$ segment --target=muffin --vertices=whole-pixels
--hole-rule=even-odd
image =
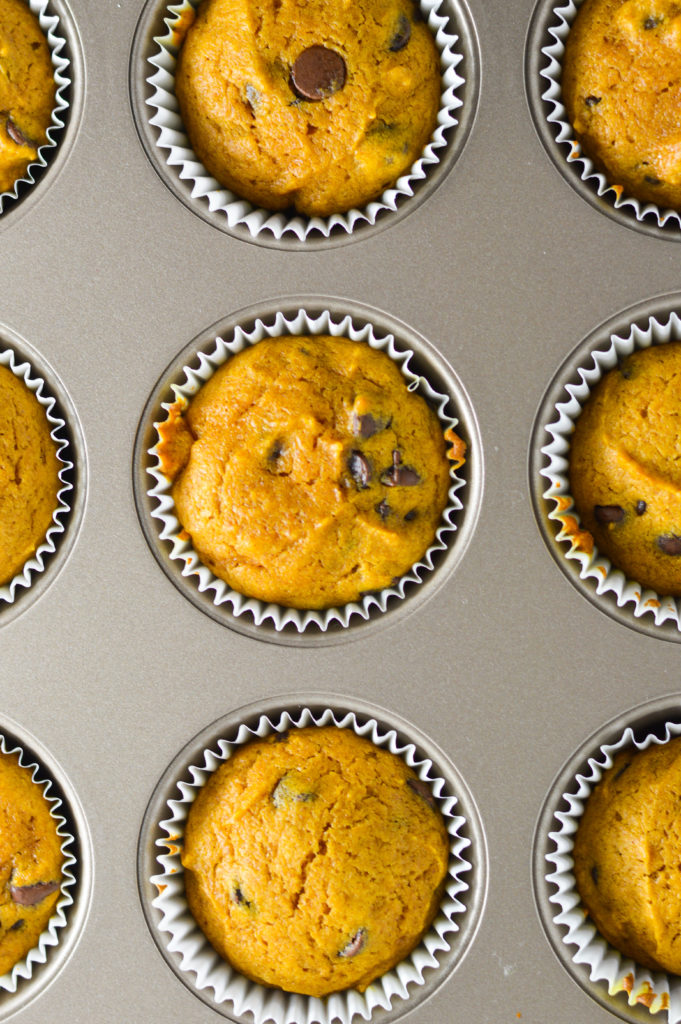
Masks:
[[[362,594],[385,588],[415,565],[432,542],[448,499],[451,468],[462,464],[466,446],[450,429],[446,439],[437,416],[420,396],[412,393],[397,365],[383,352],[343,337],[289,336],[264,340],[246,348],[223,364],[185,408],[183,399],[171,406],[166,422],[157,425],[160,441],[156,449],[163,472],[174,480],[172,491],[176,514],[204,565],[241,595],[296,608],[325,608],[356,601]]]
[[[5,366],[0,365],[0,584],[7,583],[36,551],[52,523],[58,500],[60,463],[45,411],[34,395],[18,377]]]
[[[585,0],[578,12],[567,39],[563,64],[562,93],[568,119],[572,125],[583,152],[606,177],[611,185],[622,187],[625,193],[640,200],[679,210],[681,206],[681,131],[679,127],[678,111],[681,104],[681,12],[673,0]]]
[[[633,352],[600,380],[592,392],[577,421],[570,446],[569,469],[571,492],[582,523],[600,551],[630,578],[665,595],[681,596],[681,441],[677,427],[680,413],[681,342],[671,342]]]
[[[660,745],[652,745],[643,750],[623,749],[617,753],[612,764],[590,795],[576,834],[574,846],[574,871],[578,891],[589,914],[600,934],[618,950],[648,968],[681,974],[681,938],[678,925],[681,914],[681,888],[678,865],[681,860],[681,832],[678,809],[681,792],[681,737]]]
[[[0,192],[10,190],[18,179],[23,177],[29,165],[37,159],[39,147],[48,142],[47,133],[55,103],[55,83],[49,48],[37,19],[23,0],[0,0]]]
[[[33,780],[31,770],[21,766],[15,754],[1,753],[0,761],[0,976],[4,975],[36,945],[54,910],[60,894],[63,857],[56,824],[42,790]]]
[[[447,833],[429,787],[398,757],[345,729],[308,727],[247,743],[219,767],[199,793],[189,812],[182,856],[189,907],[210,942],[239,972],[256,982],[305,995],[320,996],[352,987],[361,991],[405,957],[416,946],[437,912],[448,864],[449,846]]]
[[[259,206],[273,211],[292,207],[304,215],[323,217],[365,205],[398,180],[420,156],[436,126],[441,90],[439,56],[435,41],[412,0],[363,0],[360,9],[337,2],[282,0],[255,3],[250,0],[203,0],[181,46],[176,73],[176,93],[185,127],[194,150],[208,171],[223,185]]]

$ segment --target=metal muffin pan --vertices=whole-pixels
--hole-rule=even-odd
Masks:
[[[406,212],[334,245],[281,248],[250,244],[199,216],[162,182],[138,136],[132,64],[144,0],[113,0],[107,5],[54,0],[65,20],[72,57],[71,107],[65,137],[36,186],[2,214],[1,323],[56,373],[82,432],[83,519],[64,563],[38,599],[10,618],[0,612],[1,711],[59,763],[61,787],[78,794],[80,839],[92,845],[90,912],[44,990],[19,993],[6,1012],[27,1024],[113,1020],[202,1024],[223,1019],[170,971],[146,922],[137,875],[137,843],[158,781],[194,736],[247,705],[274,704],[282,697],[304,706],[320,689],[346,706],[371,704],[441,749],[475,801],[488,854],[488,889],[476,934],[458,967],[426,1001],[408,1008],[402,1019],[423,1024],[459,1019],[476,1024],[606,1024],[618,1018],[611,997],[592,998],[547,941],[533,887],[535,832],[561,766],[573,760],[588,738],[628,709],[678,692],[678,645],[614,619],[578,590],[555,563],[533,513],[534,426],[544,396],[581,340],[631,308],[679,292],[677,249],[666,236],[614,217],[571,187],[538,136],[526,83],[534,0],[496,7],[470,0],[468,10],[476,47],[479,97],[464,145],[440,182]],[[135,437],[159,375],[198,334],[246,309],[288,305],[302,294],[375,311],[417,333],[450,366],[468,397],[483,451],[469,453],[479,466],[481,499],[477,522],[461,558],[429,597],[345,643],[305,646],[268,643],[226,627],[188,601],[159,567],[140,525],[134,498]]]

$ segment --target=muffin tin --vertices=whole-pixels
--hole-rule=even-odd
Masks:
[[[41,175],[2,211],[0,349],[11,347],[30,361],[57,399],[75,452],[75,499],[53,561],[12,604],[0,605],[2,728],[45,765],[67,799],[80,852],[73,915],[36,975],[0,997],[0,1013],[23,1021],[134,1020],[199,1024],[239,1017],[230,1001],[217,1005],[178,975],[177,954],[167,953],[155,906],[160,814],[197,742],[207,745],[260,716],[323,708],[377,722],[438,766],[471,825],[470,870],[455,955],[387,1008],[376,1006],[369,1019],[439,1024],[455,1015],[474,1024],[492,1021],[606,1024],[616,1019],[667,1020],[586,975],[553,919],[549,830],[563,792],[590,752],[652,711],[677,721],[678,631],[582,585],[556,537],[545,499],[545,424],[584,356],[654,316],[681,315],[677,257],[678,224],[633,216],[570,174],[566,145],[557,142],[542,71],[554,7],[528,0],[509,6],[446,2],[462,50],[459,124],[447,133],[450,158],[375,221],[312,238],[255,238],[248,227],[227,229],[151,151],[146,60],[161,6],[138,0],[48,0],[63,24],[71,81],[62,136]],[[456,529],[432,572],[383,613],[315,635],[250,624],[242,631],[196,588],[190,598],[149,525],[145,457],[151,414],[191,346],[242,319],[269,318],[304,307],[371,323],[414,353],[415,366],[450,402],[470,445]],[[292,1024],[316,1019],[297,1006]]]

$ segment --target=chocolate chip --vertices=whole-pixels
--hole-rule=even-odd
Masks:
[[[648,183],[652,185],[662,185],[662,180],[658,178],[651,175],[645,175],[644,180]]]
[[[333,94],[343,88],[346,78],[346,67],[342,56],[335,51],[323,46],[316,44],[304,50],[297,58],[291,71],[291,86],[298,97],[312,101],[319,101]]]
[[[670,556],[677,556],[681,555],[681,536],[673,534],[659,536],[657,542],[658,546],[663,553]]]
[[[418,509],[411,509],[403,517],[405,521],[409,522],[413,521],[416,517],[418,513]]]
[[[360,415],[355,413],[353,416],[353,423],[352,427],[354,436],[366,439],[383,430],[389,425],[390,420],[384,420],[369,413]]]
[[[653,29],[659,25],[662,19],[658,17],[654,16],[650,16],[644,20],[643,26],[645,30],[649,30]]]
[[[411,34],[411,25],[406,15],[401,14],[398,21],[396,28],[389,45],[390,52],[397,52],[403,49],[409,42]]]
[[[407,778],[407,784],[413,792],[427,803],[430,807],[435,808],[436,804],[432,791],[429,785],[421,779],[415,778]]]
[[[599,97],[594,95],[590,95],[585,98],[585,102],[588,107],[593,107],[597,105],[601,102],[601,97]]]
[[[361,926],[351,938],[347,944],[339,951],[338,956],[344,958],[351,958],[359,954],[364,948],[366,944],[368,936],[367,930]]]
[[[232,890],[232,896],[233,902],[240,906],[243,906],[250,910],[252,904],[244,895],[239,885],[237,883]]]
[[[620,506],[616,505],[596,505],[593,510],[596,521],[601,524],[617,523],[623,521],[625,517],[624,509]]]
[[[357,450],[353,450],[348,459],[348,468],[351,475],[359,490],[366,489],[372,477],[372,471],[370,462],[364,454]]]
[[[11,925],[8,931],[17,931],[25,926],[25,921],[23,918],[19,918]]]
[[[23,906],[32,906],[40,902],[59,889],[59,883],[55,882],[39,882],[31,885],[23,886],[10,885],[10,894],[14,903]]]
[[[385,520],[392,511],[387,501],[384,499],[375,506],[376,512],[380,515],[381,519]]]
[[[636,504],[635,509],[636,515],[639,516],[643,515],[645,513],[647,506],[646,502],[643,500],[639,500]]]
[[[593,882],[596,887],[598,886],[599,876],[599,871],[597,865],[593,865],[591,869],[591,875]]]
[[[11,118],[7,117],[6,130],[7,134],[16,144],[21,146],[29,144],[27,139],[16,125]]]
[[[393,465],[382,473],[380,482],[386,486],[414,486],[420,484],[420,478],[417,472],[413,468],[402,465],[400,450],[395,449],[393,452]]]
[[[276,440],[267,456],[269,461],[275,461],[279,459],[283,452],[283,442],[280,440]]]

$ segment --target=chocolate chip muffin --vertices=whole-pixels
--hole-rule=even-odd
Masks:
[[[630,578],[665,595],[681,596],[681,440],[679,434],[681,363],[681,342],[671,342],[636,351],[603,377],[593,391],[577,421],[570,447],[569,463],[570,487],[583,527],[592,536],[598,549]]]
[[[59,475],[60,463],[44,409],[26,385],[5,366],[0,365],[0,584],[6,583],[16,575],[42,542],[52,522],[60,486]]]
[[[9,191],[25,173],[28,166],[37,158],[38,148],[48,141],[46,132],[50,124],[55,98],[55,86],[49,49],[37,19],[23,0],[0,0],[0,191]]]
[[[386,353],[346,338],[303,336],[264,340],[232,357],[207,381],[186,409],[176,402],[159,431],[157,450],[162,470],[174,480],[172,491],[177,516],[203,563],[238,592],[260,600],[297,608],[320,608],[347,604],[366,592],[384,588],[418,562],[432,542],[448,498],[450,467],[462,464],[465,446],[450,430],[446,441],[438,418],[422,397],[409,391],[405,377]]]
[[[584,153],[606,177],[611,185],[620,186],[627,195],[665,207],[681,209],[681,133],[678,114],[681,103],[681,8],[674,0],[586,0],[579,9],[567,40],[563,65],[562,90],[566,111]]]
[[[441,91],[438,51],[432,36],[412,0],[363,0],[360,6],[330,0],[203,0],[181,48],[176,73],[176,92],[186,130],[198,158],[220,183],[257,205],[274,211],[291,207],[309,216],[324,216],[364,206],[394,183],[419,158],[435,127]]]
[[[0,754],[0,975],[5,974],[36,945],[54,910],[60,894],[63,857],[56,823],[42,789],[34,782],[30,769],[21,766],[16,754]]]
[[[620,952],[648,968],[681,974],[681,939],[678,924],[681,913],[681,889],[678,866],[681,859],[681,832],[678,808],[681,797],[681,739],[675,739],[661,746],[654,744],[642,752],[633,748],[617,753],[613,764],[594,789],[588,801],[575,838],[574,851],[574,868],[577,887],[583,902],[599,932]]]
[[[430,789],[399,757],[346,729],[309,727],[246,744],[213,774],[189,810],[182,857],[189,907],[210,942],[234,968],[256,982],[305,995],[320,996],[351,987],[363,991],[371,981],[405,958],[421,939],[437,911],[448,866],[449,844],[443,821]]]

